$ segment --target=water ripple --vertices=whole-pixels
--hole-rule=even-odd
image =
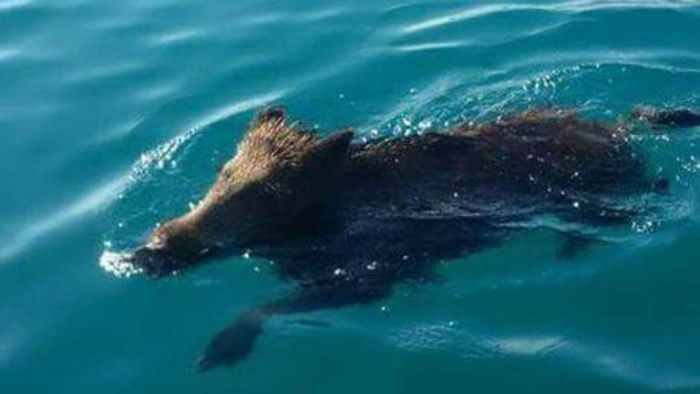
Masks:
[[[152,168],[162,168],[182,146],[201,130],[212,124],[232,116],[264,105],[280,98],[284,95],[286,91],[275,91],[225,106],[216,109],[196,119],[186,127],[186,131],[180,133],[176,137],[141,155],[128,174],[118,176],[92,191],[68,206],[58,209],[56,214],[32,224],[22,230],[12,239],[0,248],[0,262],[8,261],[26,249],[36,240],[108,204],[121,196],[133,184],[150,173]]]
[[[176,30],[163,33],[159,34],[150,40],[149,39],[149,44],[153,46],[157,46],[177,44],[192,41],[197,38],[204,36],[204,34],[201,30],[195,29],[180,29]]]
[[[0,48],[0,62],[5,62],[3,61],[9,60],[18,56],[20,52],[19,50],[15,49],[4,49]]]
[[[102,206],[113,199],[127,184],[127,178],[120,177],[101,186],[69,205],[58,210],[58,213],[45,219],[32,224],[19,232],[13,239],[6,243],[7,246],[0,247],[0,262],[9,260],[24,250],[34,241],[40,237],[61,227]]]
[[[0,12],[10,11],[11,10],[24,7],[28,5],[33,1],[29,0],[3,0],[1,1],[0,2]]]
[[[395,49],[399,51],[406,52],[413,52],[433,50],[440,49],[445,49],[454,48],[472,45],[475,41],[461,40],[456,40],[454,41],[442,41],[430,42],[418,44],[413,44],[396,46]]]
[[[697,5],[694,1],[656,1],[652,2],[639,0],[625,1],[576,0],[552,4],[490,4],[478,6],[474,6],[448,14],[420,21],[403,27],[401,32],[409,34],[436,28],[463,21],[502,13],[518,11],[541,11],[559,13],[578,13],[601,10],[612,9],[675,9]]]
[[[135,72],[142,71],[148,68],[149,66],[141,62],[125,62],[125,63],[95,67],[88,70],[80,70],[66,76],[64,81],[69,84],[103,79],[116,77]]]

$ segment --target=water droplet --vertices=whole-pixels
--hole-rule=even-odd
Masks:
[[[346,273],[346,271],[340,268],[336,268],[333,272],[334,276],[344,276]]]
[[[419,129],[424,130],[428,129],[428,128],[432,127],[432,122],[429,120],[422,120],[418,125]]]

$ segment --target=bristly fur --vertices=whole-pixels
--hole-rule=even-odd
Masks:
[[[300,129],[298,123],[288,124],[286,117],[282,114],[273,117],[260,115],[252,122],[243,140],[238,144],[236,157],[224,166],[222,173],[230,182],[236,182],[240,180],[247,182],[258,179],[275,167],[286,166],[293,168],[298,168],[302,165],[305,155],[319,139],[316,135]]]

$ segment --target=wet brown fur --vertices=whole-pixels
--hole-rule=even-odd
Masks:
[[[549,110],[532,110],[490,123],[475,125],[468,122],[445,132],[431,132],[411,137],[394,138],[352,146],[347,154],[352,133],[348,131],[324,139],[289,122],[281,110],[267,111],[251,123],[249,131],[239,144],[236,156],[224,165],[211,189],[192,211],[156,229],[151,238],[151,245],[174,249],[189,260],[209,248],[228,242],[248,242],[290,224],[306,209],[322,203],[344,186],[373,179],[405,182],[439,173],[454,173],[456,178],[484,181],[522,180],[534,174],[556,180],[569,178],[581,168],[582,160],[603,168],[627,154],[626,130],[582,120],[573,112]],[[628,160],[624,163],[631,166],[636,164]]]

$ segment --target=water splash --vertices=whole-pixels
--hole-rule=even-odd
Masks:
[[[112,274],[120,278],[124,277],[127,278],[133,275],[139,274],[143,272],[143,269],[135,266],[134,264],[130,262],[131,254],[123,252],[116,252],[109,250],[105,250],[100,257],[99,262],[99,266],[107,272]]]

